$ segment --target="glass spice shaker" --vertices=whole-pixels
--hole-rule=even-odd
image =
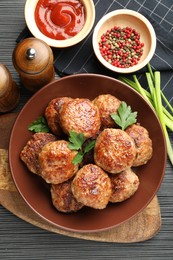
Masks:
[[[10,111],[16,107],[18,105],[20,97],[20,92],[18,87],[15,82],[12,78],[11,74],[6,66],[2,64],[0,64],[0,111],[1,113],[5,113]]]
[[[13,52],[13,64],[16,70],[19,74],[21,81],[24,87],[25,87],[32,92],[35,92],[45,85],[52,81],[55,77],[55,73],[53,65],[53,61],[54,59],[52,49],[43,41],[33,37],[32,37],[25,39],[19,43],[17,45]]]

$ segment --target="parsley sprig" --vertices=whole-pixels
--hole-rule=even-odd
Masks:
[[[70,131],[69,142],[70,142],[68,146],[70,150],[77,150],[78,152],[72,161],[73,164],[75,165],[81,163],[85,154],[92,150],[94,148],[95,144],[96,141],[94,140],[89,143],[83,148],[84,142],[85,144],[86,139],[83,134],[84,133],[79,133],[79,134],[74,131]]]
[[[50,130],[47,124],[46,119],[42,116],[40,116],[28,126],[28,130],[32,131],[36,133],[41,132],[46,132],[44,133],[50,132]]]
[[[129,126],[135,123],[136,123],[137,112],[132,112],[131,107],[126,104],[126,102],[122,101],[118,109],[117,114],[113,113],[112,112],[111,117],[115,122],[116,124],[122,128],[122,130],[124,130]]]

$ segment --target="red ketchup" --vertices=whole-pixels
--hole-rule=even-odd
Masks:
[[[85,9],[83,5],[80,0],[39,0],[36,7],[35,12],[35,20],[38,27],[41,32],[48,37],[53,39],[60,40],[64,40],[72,37],[79,33],[83,27],[85,22]]]

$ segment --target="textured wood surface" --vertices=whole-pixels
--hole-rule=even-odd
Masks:
[[[61,234],[78,238],[98,241],[111,242],[137,242],[147,240],[153,237],[159,231],[161,224],[160,208],[158,202],[157,197],[155,197],[145,210],[134,217],[130,220],[119,226],[115,228],[109,229],[108,231],[92,233],[83,233],[68,232],[49,224],[49,223],[44,220],[34,213],[27,205],[24,201],[21,196],[18,192],[12,179],[9,167],[8,160],[8,146],[11,129],[16,117],[16,113],[5,115],[0,117],[0,134],[1,138],[0,143],[0,203],[7,209],[20,218],[32,224],[49,231]],[[6,131],[3,131],[5,127]]]

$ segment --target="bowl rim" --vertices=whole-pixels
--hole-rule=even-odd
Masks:
[[[148,19],[143,15],[133,10],[127,9],[119,9],[110,12],[104,15],[98,22],[95,27],[93,31],[92,43],[95,54],[99,61],[107,68],[115,72],[120,73],[130,73],[135,72],[141,69],[146,65],[147,65],[153,56],[155,52],[156,46],[156,34],[154,29],[152,25]],[[97,36],[101,26],[103,25],[105,21],[114,16],[121,15],[130,15],[136,17],[136,18],[141,20],[147,27],[150,35],[151,41],[151,47],[149,52],[145,60],[138,64],[128,68],[119,68],[114,66],[110,64],[104,59],[100,53],[98,46],[98,43]]]
[[[26,0],[24,10],[24,15],[27,27],[33,35],[35,37],[42,40],[48,44],[49,46],[57,48],[66,48],[74,45],[78,43],[84,39],[90,32],[94,24],[96,15],[94,2],[91,0],[87,0],[87,2],[83,1],[85,0],[80,0],[83,4],[85,8],[85,9],[89,9],[86,13],[86,18],[85,23],[82,29],[78,34],[71,38],[63,40],[60,40],[52,39],[43,34],[38,28],[35,22],[34,14],[33,10],[35,10],[35,8],[39,0]]]
[[[122,221],[118,224],[105,227],[101,227],[98,229],[89,229],[91,230],[85,229],[78,229],[65,226],[63,226],[54,222],[42,215],[28,202],[26,197],[25,196],[21,191],[21,184],[18,184],[15,177],[14,170],[12,166],[12,161],[10,160],[14,160],[14,158],[11,150],[13,137],[16,131],[16,127],[19,121],[21,116],[28,106],[32,104],[33,100],[38,98],[40,94],[40,92],[44,92],[58,81],[63,81],[67,79],[65,78],[71,78],[78,77],[76,78],[87,77],[94,77],[92,76],[99,78],[107,78],[114,81],[115,83],[120,81],[111,77],[103,75],[88,73],[90,74],[78,74],[67,76],[63,78],[58,79],[44,86],[44,87],[34,94],[32,98],[27,101],[27,102],[21,110],[17,117],[17,118],[13,126],[10,138],[9,147],[9,159],[10,167],[13,179],[16,186],[19,192],[23,198],[24,200],[34,212],[47,221],[52,224],[65,230],[70,231],[81,233],[82,232],[86,233],[87,232],[98,232],[112,228],[117,226],[123,223],[128,220]],[[159,124],[163,139],[162,138],[163,144],[164,144],[162,149],[164,150],[164,161],[162,167],[162,172],[160,175],[159,182],[157,183],[157,187],[154,188],[155,191],[150,198],[150,200],[145,201],[144,205],[134,214],[127,219],[129,220],[137,214],[141,212],[150,202],[156,194],[162,182],[164,175],[166,164],[166,145],[164,136],[163,131],[161,127],[161,125],[157,117],[156,118],[158,124]],[[145,99],[137,92],[125,83],[121,82],[121,83],[124,87],[129,89],[133,93],[137,96],[144,101],[142,102],[146,103],[148,107],[149,105]],[[152,108],[151,106],[152,113],[156,114]]]

